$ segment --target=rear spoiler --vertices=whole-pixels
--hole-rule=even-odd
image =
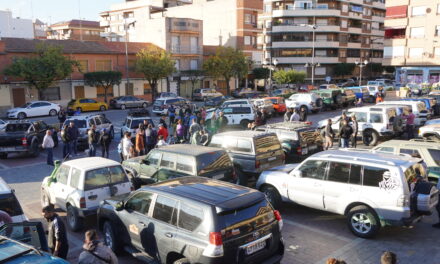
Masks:
[[[252,206],[259,203],[260,202],[265,199],[265,195],[264,194],[260,192],[254,191],[255,192],[248,193],[244,196],[231,199],[223,203],[216,206],[216,210],[217,214],[226,214],[229,212],[231,212],[244,209]]]

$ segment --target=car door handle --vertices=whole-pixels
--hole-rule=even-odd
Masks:
[[[144,227],[147,225],[143,222],[141,221],[140,221],[139,220],[139,224]]]
[[[96,195],[90,195],[92,196],[88,196],[89,201],[90,200],[93,200],[97,199],[98,196]]]
[[[173,236],[173,234],[168,232],[169,233],[165,233],[165,236],[169,238],[172,238]]]

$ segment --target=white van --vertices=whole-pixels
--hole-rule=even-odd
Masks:
[[[415,126],[423,126],[427,120],[429,111],[427,110],[425,105],[423,102],[417,101],[384,101],[386,102],[381,102],[376,105],[393,106],[407,106],[411,108],[412,109],[412,113],[416,116],[415,121],[414,119]],[[404,113],[407,114],[409,113]]]

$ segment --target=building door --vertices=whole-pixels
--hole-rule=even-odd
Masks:
[[[84,86],[75,86],[75,99],[84,98],[85,98],[85,95]]]
[[[134,95],[133,87],[133,83],[132,83],[127,84],[126,82],[125,87],[125,95]]]
[[[13,101],[14,107],[18,107],[24,105],[26,101],[25,98],[25,89],[23,88],[17,88],[12,90]]]

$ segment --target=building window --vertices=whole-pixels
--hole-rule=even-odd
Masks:
[[[244,20],[245,24],[252,24],[252,15],[250,14],[245,14]]]
[[[434,55],[437,59],[438,58],[440,57],[440,48],[439,47],[435,47],[437,48],[434,48]]]
[[[440,14],[440,4],[438,4],[437,7],[437,14]]]
[[[394,28],[390,29],[386,29],[385,32],[385,39],[405,38],[406,32],[406,28]]]
[[[49,87],[51,88],[42,89],[44,90],[39,91],[39,99],[41,100],[50,101],[57,100],[61,100],[60,91],[60,87]]]
[[[85,73],[89,71],[88,64],[88,60],[78,60],[79,67],[79,71],[83,73]]]
[[[128,60],[128,68],[129,72],[134,72],[135,70],[136,61],[134,60]]]
[[[394,47],[384,47],[384,55],[383,53],[384,58],[389,58],[404,57],[405,53],[405,46],[396,46]]]
[[[190,63],[190,69],[193,70],[198,70],[198,60],[191,60]]]
[[[97,91],[97,95],[98,99],[100,97],[104,97],[105,90],[103,86],[98,86],[96,87]],[[107,89],[107,96],[113,97],[113,88],[112,86]]]
[[[409,58],[422,58],[423,56],[423,48],[409,48]]]
[[[316,67],[315,70],[315,75],[325,75],[326,73],[326,68],[324,67]]]
[[[419,6],[415,7],[412,7],[412,16],[422,16],[426,14],[426,8],[427,10],[426,6]]]
[[[413,27],[412,29],[411,27],[410,33],[410,37],[413,38],[424,38],[425,34],[425,32],[424,27]]]
[[[339,57],[342,58],[346,58],[346,50],[340,50],[339,53]]]
[[[199,42],[198,37],[191,37],[190,40],[191,53],[198,53],[198,48]]]
[[[267,4],[265,5],[264,6],[264,12],[266,12],[267,13],[272,11],[272,4]]]
[[[144,83],[144,95],[151,94],[152,92],[152,91],[151,87],[149,83]]]
[[[251,37],[249,36],[244,36],[244,45],[251,45]]]
[[[171,42],[172,46],[172,52],[180,52],[180,36],[172,36]]]
[[[95,70],[98,71],[111,71],[112,69],[112,61],[110,60],[98,60],[96,61]]]

